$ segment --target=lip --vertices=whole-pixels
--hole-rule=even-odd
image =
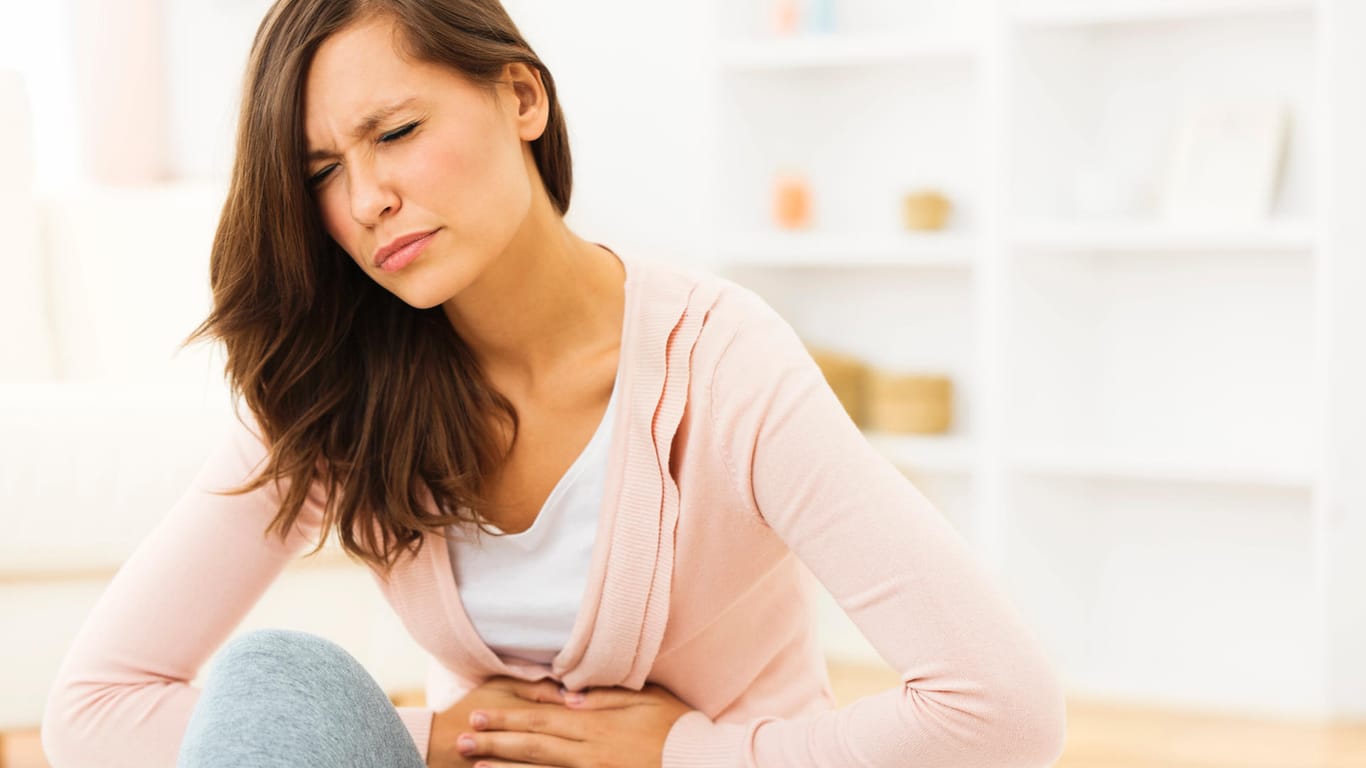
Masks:
[[[402,268],[412,261],[421,251],[427,242],[440,229],[411,233],[397,237],[375,252],[372,262],[376,268],[386,271],[396,271]]]

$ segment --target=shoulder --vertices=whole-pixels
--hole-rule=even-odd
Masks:
[[[818,369],[802,339],[788,321],[757,292],[717,273],[694,267],[656,262],[648,271],[655,290],[643,293],[642,300],[669,303],[667,297],[683,297],[684,308],[667,332],[670,340],[665,345],[676,350],[679,343],[687,344],[690,399],[707,403],[707,411],[749,406],[745,403],[770,400],[776,392],[796,381],[809,380]]]
[[[651,306],[674,299],[684,307],[684,313],[700,321],[701,327],[694,353],[694,362],[706,362],[723,354],[727,348],[738,341],[744,346],[751,337],[763,342],[790,342],[796,340],[796,333],[784,318],[758,293],[716,272],[701,267],[657,260],[637,262],[638,272],[643,279],[642,301]],[[695,357],[699,352],[704,355],[700,361]]]

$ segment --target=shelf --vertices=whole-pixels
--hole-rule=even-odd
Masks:
[[[921,60],[971,60],[977,55],[977,46],[966,38],[951,35],[900,37],[802,36],[728,43],[722,48],[721,61],[724,68],[734,71],[777,71],[807,69],[861,67]]]
[[[1028,474],[1089,479],[1107,479],[1255,487],[1302,491],[1312,490],[1314,483],[1312,471],[1305,465],[1262,465],[1175,459],[1156,456],[1128,456],[1115,452],[1083,446],[1069,448],[1040,449],[1017,453],[1013,461],[1016,468]]]
[[[900,469],[912,471],[946,474],[970,474],[973,465],[972,444],[968,438],[957,436],[931,436],[894,434],[865,430],[864,435],[870,443]]]
[[[1124,25],[1171,21],[1193,21],[1288,12],[1312,12],[1315,0],[1119,0],[1101,3],[1094,0],[1074,1],[1054,0],[1050,2],[1030,3],[1011,14],[1011,20],[1022,26],[1052,28]]]
[[[1032,220],[1017,222],[1012,240],[1017,247],[1028,250],[1066,252],[1261,252],[1311,253],[1314,248],[1316,237],[1313,225],[1302,221],[1289,221],[1230,228],[1198,228],[1154,222],[1122,221],[1074,224],[1066,222]]]
[[[737,235],[725,238],[719,249],[727,262],[736,266],[825,268],[852,266],[932,268],[937,269],[971,269],[976,242],[972,236],[955,233],[929,234],[896,234],[874,236],[851,233],[775,233]]]

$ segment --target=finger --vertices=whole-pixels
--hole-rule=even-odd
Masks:
[[[527,681],[504,677],[498,678],[500,686],[520,698],[530,701],[544,703],[564,703],[559,684],[553,680]]]
[[[642,705],[650,702],[652,694],[648,692],[638,692],[620,688],[599,688],[576,693],[571,691],[564,695],[564,702],[570,708],[576,710],[594,710],[611,709]]]
[[[469,723],[475,731],[509,731],[544,734],[577,741],[585,740],[583,717],[559,708],[546,707],[533,709],[500,709],[486,708],[471,712]]]
[[[457,740],[457,748],[466,759],[486,758],[499,759],[536,765],[567,766],[582,765],[578,758],[582,750],[578,742],[543,734],[500,731],[462,733]]]

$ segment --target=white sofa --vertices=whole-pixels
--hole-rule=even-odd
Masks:
[[[0,638],[0,730],[37,728],[50,682],[78,627],[120,564],[181,495],[233,418],[223,381],[221,356],[214,347],[192,347],[173,356],[177,344],[208,314],[208,251],[225,189],[217,184],[179,184],[140,189],[86,188],[34,199],[25,105],[16,78],[0,75],[0,112],[20,117],[0,132],[0,231],[6,232],[5,280],[0,280],[0,320],[9,331],[0,359]],[[321,633],[351,651],[391,693],[423,688],[428,658],[408,637],[365,570],[333,550],[288,568],[238,631],[266,625]]]

